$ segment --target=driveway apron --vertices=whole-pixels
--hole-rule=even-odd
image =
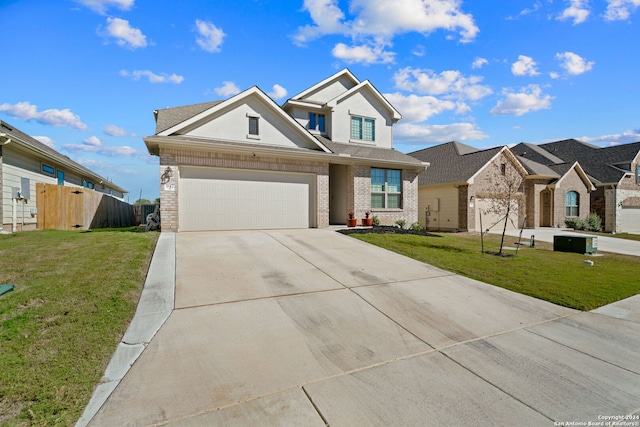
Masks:
[[[627,313],[640,311],[640,301],[631,299],[592,313],[579,312],[462,277],[331,231],[314,229],[303,230],[176,233],[175,309],[88,425],[159,425],[182,426],[217,425],[247,426],[264,425],[320,426],[387,425],[552,425],[556,422],[596,422],[607,416],[632,416],[640,411],[640,321]]]

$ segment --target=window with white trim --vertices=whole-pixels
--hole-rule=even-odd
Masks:
[[[249,135],[259,136],[259,117],[250,116],[248,117],[249,123]]]
[[[640,165],[637,165],[636,168],[636,184],[639,185],[640,185]]]
[[[575,217],[579,216],[579,194],[574,191],[568,191],[566,194],[566,217]]]
[[[311,112],[309,112],[309,124],[308,126],[309,130],[315,130],[320,132],[323,133],[325,132],[325,115]]]
[[[402,183],[401,170],[372,168],[371,171],[371,209],[402,209]]]
[[[362,117],[358,116],[351,116],[351,139],[356,140],[371,141],[375,141],[375,119]]]

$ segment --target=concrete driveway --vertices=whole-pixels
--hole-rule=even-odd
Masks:
[[[151,269],[162,272],[145,285],[143,300],[151,300],[161,308],[140,308],[122,344],[122,353],[136,353],[131,369],[120,357],[120,371],[110,364],[103,385],[106,402],[91,401],[98,414],[85,413],[79,424],[98,426],[135,425],[201,426],[206,425],[256,426],[285,425],[295,426],[552,425],[556,422],[603,421],[602,417],[640,415],[640,300],[636,297],[594,312],[578,312],[461,277],[328,230],[306,230],[187,233],[174,235],[163,232]],[[166,312],[172,262],[171,242],[175,242],[175,308]]]

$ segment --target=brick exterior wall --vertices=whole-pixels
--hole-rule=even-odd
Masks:
[[[459,187],[458,188],[458,227],[464,230],[469,230],[469,227],[475,228],[475,203],[473,208],[469,200],[469,185],[464,185]]]
[[[590,212],[590,196],[586,186],[576,171],[572,168],[561,180],[555,188],[554,199],[553,226],[558,227],[565,227],[566,211],[566,194],[570,191],[576,191],[579,195],[579,218],[586,218]]]
[[[174,175],[169,182],[175,185],[175,191],[165,189],[166,185],[161,183],[160,193],[161,201],[161,212],[162,228],[168,230],[178,230],[179,222],[179,169],[176,165],[213,167],[273,171],[316,174],[317,178],[316,186],[317,190],[316,213],[317,227],[327,227],[329,223],[329,186],[328,163],[319,162],[299,161],[278,158],[218,153],[190,150],[160,149],[160,176],[164,172],[167,166],[171,166]]]
[[[256,156],[228,154],[191,150],[160,149],[160,177],[168,166],[172,168],[173,176],[168,182],[160,184],[161,210],[162,229],[178,231],[179,223],[179,190],[180,166],[197,166],[257,170],[315,174],[316,178],[316,226],[320,228],[329,227],[330,199],[329,163]],[[371,204],[370,183],[370,166],[350,165],[346,167],[346,179],[347,209],[353,210],[360,223],[365,211],[370,209]],[[378,210],[371,213],[377,216],[382,224],[394,224],[396,220],[403,219],[409,225],[418,220],[418,184],[417,173],[403,170],[403,210]]]

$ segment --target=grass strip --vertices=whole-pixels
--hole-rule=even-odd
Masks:
[[[582,310],[590,310],[640,293],[638,257],[607,253],[602,256],[588,256],[573,253],[553,252],[552,244],[539,242],[536,249],[522,247],[514,258],[505,258],[481,253],[480,237],[472,233],[442,234],[441,238],[412,235],[366,234],[352,234],[353,237],[443,269],[477,280],[567,307]],[[485,250],[498,251],[500,235],[485,235]],[[507,237],[506,244],[513,246],[517,238]],[[593,261],[593,266],[584,263],[585,259]]]
[[[159,233],[138,233],[131,229],[85,232],[44,230],[0,236],[0,283],[13,283],[16,289],[0,298],[0,425],[16,426],[39,425],[73,425],[80,416],[134,314]]]

